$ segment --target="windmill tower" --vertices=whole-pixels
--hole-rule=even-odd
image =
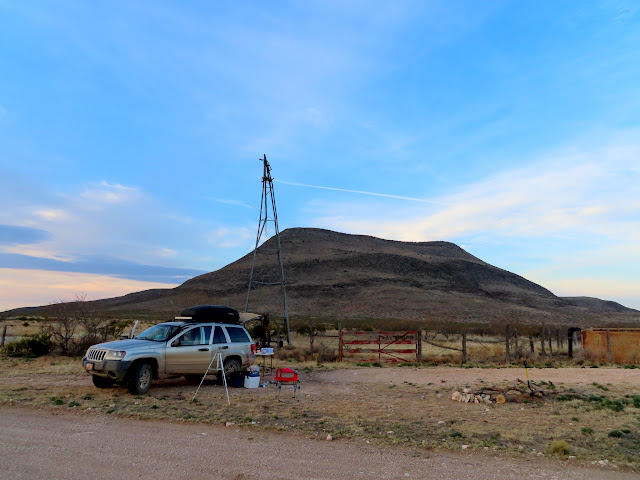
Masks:
[[[284,272],[276,204],[271,168],[265,154],[263,158],[259,159],[263,164],[262,191],[261,199],[260,216],[253,257],[245,308],[245,312],[249,312],[249,304],[252,291],[262,287],[272,287],[279,286],[282,294],[287,343],[291,344],[288,307],[285,284]],[[270,237],[269,226],[272,227],[276,245],[269,248],[263,246],[259,249],[260,244]]]

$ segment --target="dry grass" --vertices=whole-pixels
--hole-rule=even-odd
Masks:
[[[483,405],[453,403],[449,398],[452,391],[460,387],[450,380],[449,368],[361,368],[343,364],[289,363],[302,373],[302,389],[294,401],[287,390],[277,402],[274,386],[252,390],[230,388],[231,406],[227,405],[224,389],[206,381],[195,402],[190,402],[196,387],[181,378],[156,381],[148,395],[132,397],[123,387],[101,390],[94,387],[76,359],[48,357],[29,361],[0,357],[0,403],[55,409],[72,409],[95,415],[117,415],[134,418],[175,420],[213,424],[233,423],[238,426],[285,431],[294,431],[322,439],[331,434],[333,438],[362,438],[373,444],[419,446],[428,449],[461,449],[464,444],[470,449],[508,452],[524,456],[545,453],[566,457],[566,452],[585,460],[607,459],[618,466],[636,470],[640,468],[637,452],[640,447],[640,409],[629,400],[621,411],[604,406],[602,401],[569,400]],[[559,387],[568,392],[572,389],[584,395],[598,395],[614,401],[623,399],[628,390],[620,386],[597,384],[585,386],[564,385]],[[398,373],[407,371],[419,378],[436,376],[432,382],[400,381]],[[353,380],[376,373],[382,379],[358,384]]]

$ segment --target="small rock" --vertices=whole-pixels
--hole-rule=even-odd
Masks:
[[[568,459],[571,460],[575,460],[576,458],[576,456],[569,456]]]
[[[468,449],[469,447],[469,445],[463,445],[460,447],[464,450]]]
[[[387,431],[388,436],[389,435],[393,435],[394,433],[394,431]]]
[[[226,422],[225,425],[227,427],[232,427],[236,424],[232,422]]]
[[[436,422],[439,424],[445,424],[445,421],[439,420],[441,421]]]
[[[332,435],[330,434],[328,434],[326,438],[327,441],[332,441],[333,439]]]

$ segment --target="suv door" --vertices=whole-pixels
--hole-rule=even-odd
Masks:
[[[225,331],[220,325],[215,325],[214,328],[212,337],[211,352],[213,358],[219,351],[221,354],[221,360],[224,360],[229,353],[229,341]],[[218,362],[216,360],[212,365],[212,369],[214,369],[218,366]]]
[[[167,373],[178,374],[182,375],[187,374],[200,374],[204,375],[211,361],[212,355],[210,342],[212,327],[210,326],[195,326],[183,332],[168,343],[165,352],[165,367]]]

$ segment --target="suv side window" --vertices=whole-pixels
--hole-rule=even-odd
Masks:
[[[200,327],[196,327],[187,331],[182,335],[178,338],[179,342],[179,345],[183,346],[187,346],[200,345],[202,340],[201,331]]]
[[[227,326],[226,329],[232,343],[244,343],[251,342],[251,340],[246,332],[243,328],[237,327],[233,327]]]
[[[227,343],[227,340],[223,331],[221,327],[219,326],[215,326],[215,328],[213,338],[213,344],[222,344]]]

